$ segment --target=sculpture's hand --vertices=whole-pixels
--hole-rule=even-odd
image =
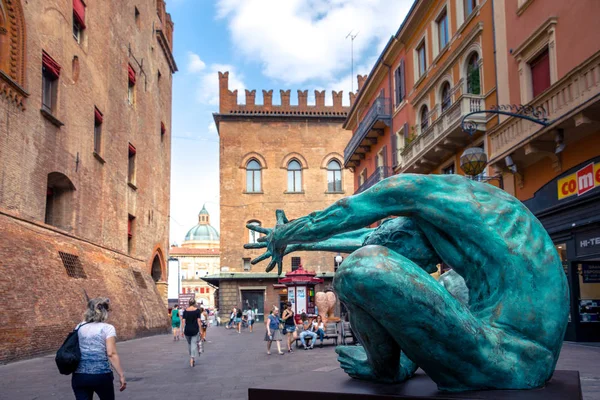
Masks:
[[[266,235],[259,238],[257,243],[243,245],[245,249],[251,249],[266,248],[266,250],[263,254],[251,261],[251,264],[256,264],[266,259],[271,258],[270,262],[266,269],[266,272],[270,272],[277,265],[279,275],[282,271],[283,257],[287,246],[280,228],[285,224],[289,222],[283,210],[277,210],[276,215],[277,219],[276,226],[272,229],[261,227],[256,225],[248,224],[247,228],[254,231],[262,233]]]

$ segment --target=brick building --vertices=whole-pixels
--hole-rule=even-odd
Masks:
[[[162,0],[116,1],[0,0],[0,266],[3,278],[0,282],[0,293],[4,302],[0,320],[0,361],[4,362],[56,350],[69,330],[80,320],[86,304],[85,297],[106,296],[111,299],[111,319],[121,340],[166,330],[166,257],[169,220],[171,95],[172,75],[177,69],[172,53],[173,24]]]
[[[204,206],[198,216],[198,223],[188,231],[181,246],[172,246],[169,252],[170,258],[178,260],[181,285],[181,293],[194,293],[197,303],[213,309],[217,304],[218,296],[214,286],[207,283],[202,278],[209,275],[219,274],[220,270],[220,243],[218,231],[210,223],[210,215]]]
[[[316,91],[316,105],[307,105],[308,91],[298,91],[298,104],[293,106],[290,101],[290,91],[281,90],[281,105],[273,105],[273,90],[263,91],[264,105],[255,104],[255,91],[246,90],[246,104],[237,104],[237,90],[231,91],[228,86],[228,72],[219,74],[220,101],[219,112],[214,115],[220,137],[220,197],[221,273],[203,278],[219,287],[219,307],[224,317],[231,307],[251,305],[259,310],[259,316],[273,305],[278,305],[287,294],[283,285],[278,285],[276,272],[265,273],[266,262],[252,266],[249,261],[263,253],[259,250],[244,250],[243,244],[257,241],[257,236],[245,227],[248,223],[269,227],[275,226],[275,209],[284,209],[289,219],[298,218],[315,210],[322,209],[339,199],[352,193],[352,175],[343,165],[342,151],[351,134],[341,128],[348,109],[342,105],[342,92],[333,92],[333,106],[325,106],[325,91]],[[318,290],[331,283],[335,254],[324,252],[299,252],[291,254],[284,259],[284,273],[302,264],[304,269],[316,272],[319,278],[327,278]]]

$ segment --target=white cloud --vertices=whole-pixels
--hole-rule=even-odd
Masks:
[[[192,52],[188,52],[188,58],[187,71],[191,73],[197,73],[205,69],[206,65],[200,58],[199,55],[196,54]]]
[[[199,102],[206,105],[218,106],[219,102],[219,85],[218,72],[224,72],[229,71],[229,90],[238,90],[238,102],[243,103],[245,100],[245,90],[246,86],[243,81],[243,75],[238,74],[234,66],[227,64],[214,64],[206,65],[197,54],[188,51],[188,71],[198,76],[198,81],[197,86],[196,97]]]
[[[217,130],[215,122],[214,121],[209,124],[208,129],[209,133],[217,133]]]
[[[358,32],[354,45],[355,62],[361,59],[363,54],[377,48],[397,31],[413,0],[260,0],[219,0],[217,7],[218,17],[226,19],[235,46],[244,57],[261,63],[264,67],[263,73],[267,76],[290,84],[301,83],[311,79],[334,80],[340,72],[350,69],[350,39],[345,36],[351,31]]]

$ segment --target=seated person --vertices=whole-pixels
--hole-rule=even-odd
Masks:
[[[313,320],[312,325],[312,331],[316,333],[320,340],[320,346],[322,349],[323,345],[323,341],[325,334],[325,324],[322,319],[322,318],[319,314],[316,319]]]
[[[307,314],[303,313],[301,315],[302,323],[302,327],[303,331],[300,334],[300,338],[301,342],[305,349],[305,350],[312,349],[317,338],[317,334],[311,330],[312,326],[312,322],[308,320]],[[309,336],[311,340],[311,344],[309,348],[306,343],[306,337]]]

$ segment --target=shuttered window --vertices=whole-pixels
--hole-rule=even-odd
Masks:
[[[550,78],[550,73],[549,54],[547,49],[530,63],[531,73],[532,78],[533,96],[534,98],[546,90],[551,85]]]

